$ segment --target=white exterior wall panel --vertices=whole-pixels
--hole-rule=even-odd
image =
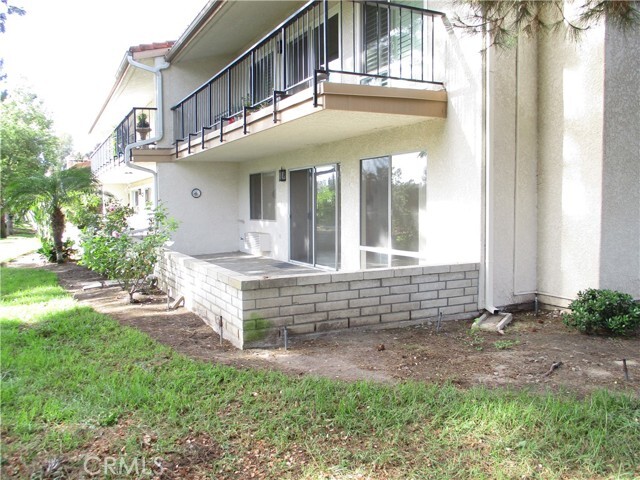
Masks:
[[[179,222],[178,229],[172,236],[172,248],[185,254],[192,255],[237,251],[238,224],[237,213],[237,165],[222,163],[168,163],[158,164],[159,178],[159,201],[166,206],[170,215]],[[197,187],[202,193],[201,198],[193,198],[190,192]]]
[[[604,54],[605,74],[604,87],[602,213],[600,284],[604,288],[617,289],[628,293],[640,300],[640,31],[636,29],[623,33],[607,24],[605,39],[605,50]]]
[[[603,133],[604,27],[594,27],[579,43],[567,43],[561,35],[550,35],[540,39],[538,60],[539,104],[538,126],[539,138],[538,190],[538,291],[543,302],[564,306],[580,290],[590,287],[599,288],[601,254],[600,241],[601,232]]]

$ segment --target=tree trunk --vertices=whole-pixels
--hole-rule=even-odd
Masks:
[[[57,263],[63,263],[64,259],[63,247],[63,243],[62,239],[65,226],[65,218],[64,214],[59,206],[55,205],[51,214],[51,223],[53,240],[56,252],[56,259]]]
[[[5,220],[5,214],[3,210],[0,210],[0,238],[7,238],[7,226]]]

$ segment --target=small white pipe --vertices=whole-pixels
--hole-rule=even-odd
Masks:
[[[167,68],[171,65],[166,62],[154,67],[149,66],[134,60],[132,54],[128,52],[127,59],[128,63],[134,67],[153,73],[155,76],[156,83],[155,87],[156,91],[156,115],[155,136],[148,139],[132,143],[125,147],[124,156],[125,165],[130,168],[153,174],[154,185],[153,208],[157,207],[159,194],[158,189],[158,174],[155,170],[134,164],[131,160],[131,153],[134,148],[154,143],[162,139],[164,134],[163,129],[163,93],[162,70]]]

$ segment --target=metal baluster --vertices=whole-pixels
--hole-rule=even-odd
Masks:
[[[254,93],[256,81],[255,78],[255,50],[252,50],[250,58],[251,60],[249,74],[249,102],[252,106],[254,102]],[[244,103],[246,104],[246,99]]]
[[[323,26],[324,34],[324,46],[323,44],[324,52],[323,50],[324,58],[324,66],[325,70],[329,70],[328,46],[328,0],[323,0],[324,18],[324,28]]]
[[[434,82],[435,74],[435,31],[434,18],[432,15],[431,20],[432,27],[431,30],[431,81]]]

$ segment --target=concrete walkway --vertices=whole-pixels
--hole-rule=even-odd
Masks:
[[[40,246],[40,242],[38,238],[19,235],[13,235],[4,239],[0,239],[0,263],[7,262],[20,256],[37,250]]]

